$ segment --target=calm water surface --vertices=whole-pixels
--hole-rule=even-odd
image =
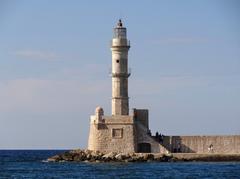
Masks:
[[[48,157],[62,152],[64,151],[48,150],[0,150],[0,178],[240,178],[240,162],[221,162],[217,163],[213,162],[193,162],[185,163],[181,162],[175,163],[157,163],[153,162],[149,163],[79,163],[72,162],[52,163],[42,162]]]

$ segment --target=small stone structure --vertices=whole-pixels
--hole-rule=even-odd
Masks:
[[[163,136],[152,136],[149,128],[148,109],[134,109],[130,115],[129,112],[128,81],[130,75],[130,71],[128,68],[128,53],[130,46],[130,42],[127,38],[127,31],[120,19],[114,30],[114,35],[111,42],[112,60],[112,116],[105,116],[102,107],[97,107],[94,115],[91,116],[90,121],[90,127],[88,145],[88,149],[94,151],[98,151],[106,153],[108,152],[127,153],[135,152],[144,153],[226,153],[240,153],[240,136]]]

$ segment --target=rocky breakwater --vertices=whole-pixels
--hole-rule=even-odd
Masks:
[[[221,161],[240,161],[240,154],[207,154],[185,153],[175,153],[171,154],[149,153],[118,153],[112,152],[108,153],[104,153],[97,151],[84,150],[76,149],[78,150],[73,150],[57,155],[54,156],[47,159],[48,162],[62,162],[66,161],[85,162],[147,162],[151,161],[164,162],[191,161],[205,161],[207,162],[212,161],[216,162]]]
[[[159,154],[145,153],[117,153],[113,152],[107,153],[103,153],[98,151],[82,150],[78,149],[78,150],[67,151],[67,152],[57,155],[54,156],[47,159],[48,162],[62,162],[66,161],[85,162],[138,162],[157,161],[162,162],[171,161],[172,159],[172,155]]]

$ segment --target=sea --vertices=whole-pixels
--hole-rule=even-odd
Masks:
[[[110,178],[146,178],[150,179],[159,178],[213,178],[219,179],[224,178],[230,178],[234,179],[240,178],[240,162],[165,162],[127,163],[98,163],[76,162],[67,162],[55,163],[46,161],[47,158],[56,154],[63,153],[65,150],[0,150],[0,178],[8,179],[9,178],[59,178],[82,178],[86,179],[91,178],[101,178],[105,179]]]

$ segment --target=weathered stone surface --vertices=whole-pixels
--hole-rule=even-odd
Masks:
[[[134,133],[134,120],[132,116],[102,116],[104,122],[97,122],[96,116],[94,115],[95,116],[91,116],[90,129],[89,134],[88,149],[98,151],[107,152],[118,152],[116,153],[125,152],[135,152]]]
[[[196,153],[203,154],[203,153],[207,154],[211,153],[216,154],[233,154],[237,153],[240,154],[240,135],[218,135],[216,136],[165,136],[163,140],[164,144],[167,148],[171,149],[170,152],[175,152],[179,149],[181,152],[186,153]],[[209,150],[209,146],[212,146],[212,150]]]

